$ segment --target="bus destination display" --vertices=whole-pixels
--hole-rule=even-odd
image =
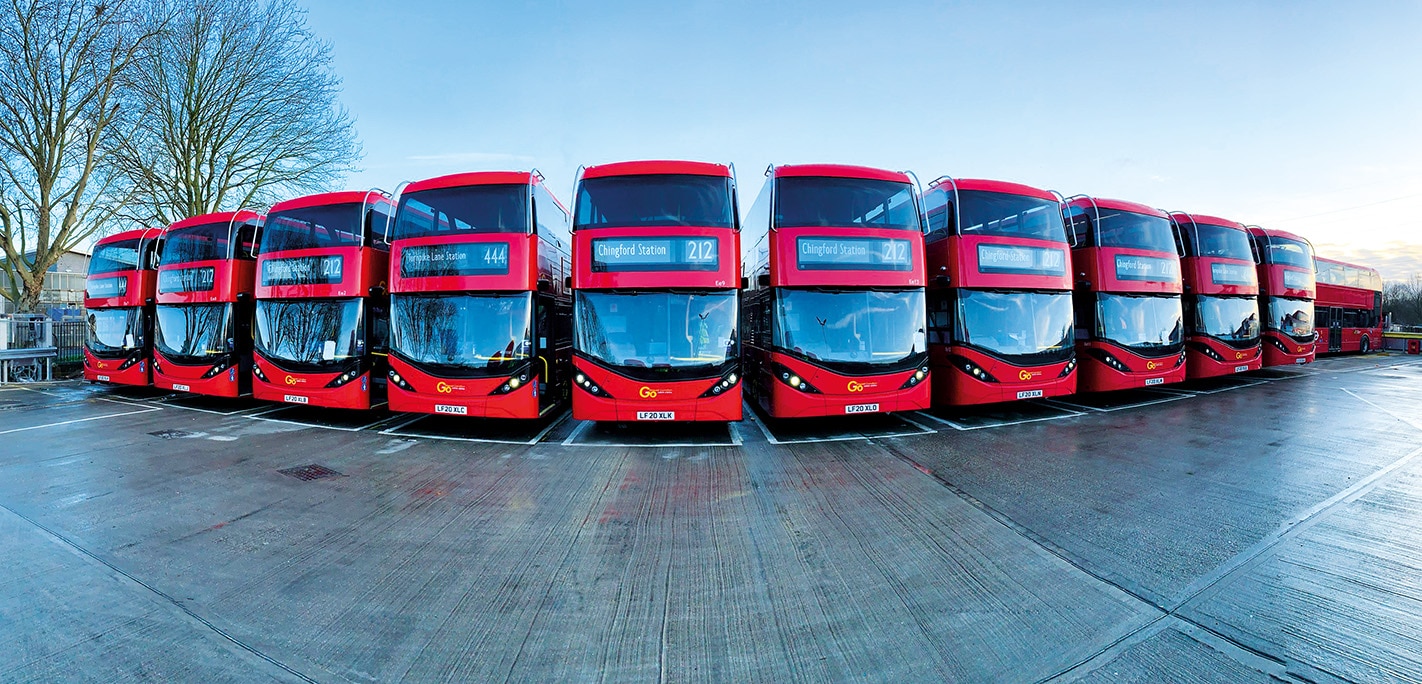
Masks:
[[[94,298],[120,297],[126,295],[128,278],[120,275],[120,277],[96,278],[89,278],[86,284],[87,296]]]
[[[194,268],[162,270],[158,273],[157,284],[159,293],[205,292],[214,289],[215,283],[215,267],[198,267]]]
[[[1178,282],[1180,278],[1179,265],[1176,260],[1152,257],[1119,254],[1115,256],[1116,279],[1127,280],[1163,282]]]
[[[1065,249],[1023,246],[979,244],[977,248],[979,273],[990,273],[1036,275],[1064,275],[1066,271],[1066,253]]]
[[[261,277],[261,285],[266,286],[337,284],[342,283],[343,273],[343,257],[339,255],[296,257],[277,259],[270,259],[263,262]]]
[[[901,239],[862,237],[796,237],[797,268],[801,270],[882,270],[905,271],[912,270],[913,266],[910,241]]]
[[[506,275],[509,271],[510,246],[508,242],[467,243],[411,246],[403,248],[400,258],[400,274],[401,278],[427,277]]]
[[[1214,262],[1211,266],[1211,281],[1217,285],[1235,285],[1248,286],[1256,284],[1255,268],[1251,265]]]
[[[1292,289],[1307,290],[1314,288],[1314,281],[1313,274],[1306,271],[1302,271],[1289,269],[1283,269],[1283,283],[1285,288]]]
[[[718,240],[713,237],[623,237],[619,238],[604,238],[592,240],[592,271],[597,272],[664,271],[714,271],[719,269],[719,257]]]

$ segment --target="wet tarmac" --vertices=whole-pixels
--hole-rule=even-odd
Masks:
[[[735,425],[651,429],[583,424],[559,415],[529,426],[370,413],[355,414],[63,383],[0,390],[0,681],[922,681],[1357,682],[1422,680],[1422,358],[1376,354],[1117,396],[1074,397],[995,408],[784,425],[754,417]]]

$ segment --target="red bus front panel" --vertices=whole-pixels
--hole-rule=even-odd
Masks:
[[[161,389],[211,396],[234,398],[242,395],[242,369],[240,363],[234,365],[231,358],[218,359],[213,362],[197,364],[182,364],[171,359],[155,348],[154,354],[153,385]]]
[[[735,373],[717,378],[663,382],[645,382],[630,378],[575,355],[573,361],[575,375],[572,408],[573,417],[578,420],[610,422],[683,421],[738,421],[742,419],[742,396],[740,379]]]
[[[1076,358],[1052,364],[1021,366],[996,358],[975,348],[961,345],[934,345],[930,347],[933,373],[933,403],[943,405],[966,406],[1070,395],[1077,391]]]
[[[100,382],[122,385],[147,386],[152,385],[151,366],[147,354],[142,349],[121,358],[100,358],[87,347],[84,351],[84,378],[89,381]]]
[[[308,373],[284,371],[257,351],[254,356],[253,396],[259,400],[332,408],[366,410],[371,408],[371,373],[367,370],[361,370],[353,375],[341,372]]]
[[[1182,382],[1186,379],[1186,352],[1164,357],[1147,357],[1133,352],[1122,346],[1099,340],[1088,340],[1078,344],[1079,371],[1078,390],[1082,392],[1100,392],[1149,387]]]
[[[393,355],[390,359],[389,388],[389,406],[392,411],[493,418],[518,419],[535,419],[541,415],[538,381],[527,369],[507,376],[459,379],[438,377],[423,371]]]

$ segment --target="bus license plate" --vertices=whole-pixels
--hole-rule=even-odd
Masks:
[[[190,386],[183,384],[176,384],[176,383],[171,386],[174,391],[181,391],[186,392],[191,391]]]
[[[1308,363],[1308,359],[1306,358],[1299,358],[1295,360],[1296,365],[1297,364],[1304,364]]]
[[[845,406],[845,414],[870,413],[874,413],[880,411],[880,405],[877,403],[872,403],[868,404],[854,404]]]
[[[676,419],[674,411],[640,411],[635,414],[638,421],[673,421]]]
[[[1236,366],[1234,370],[1236,373],[1241,372],[1246,372],[1250,368],[1246,365],[1242,365],[1240,366]]]
[[[436,404],[434,407],[434,412],[438,414],[463,415],[468,415],[468,409],[466,406],[458,405],[450,405]]]
[[[290,403],[305,404],[309,404],[309,398],[304,396],[287,394],[283,398],[284,401]]]
[[[1035,390],[1026,390],[1017,392],[1016,399],[1042,398],[1044,395],[1044,391],[1040,389]]]
[[[1165,378],[1150,378],[1145,380],[1144,385],[1147,386],[1157,385],[1164,384]]]
[[[98,381],[107,382],[111,381],[110,376],[106,375],[97,375],[96,378]]]

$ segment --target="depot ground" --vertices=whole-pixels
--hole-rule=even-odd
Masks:
[[[783,425],[753,419],[728,428],[623,429],[558,420],[530,428],[202,400],[68,383],[0,391],[0,680],[549,681],[947,680],[980,681],[1382,681],[1422,679],[1422,367],[1417,356],[1341,358],[1204,385],[1024,405],[1011,409]]]

